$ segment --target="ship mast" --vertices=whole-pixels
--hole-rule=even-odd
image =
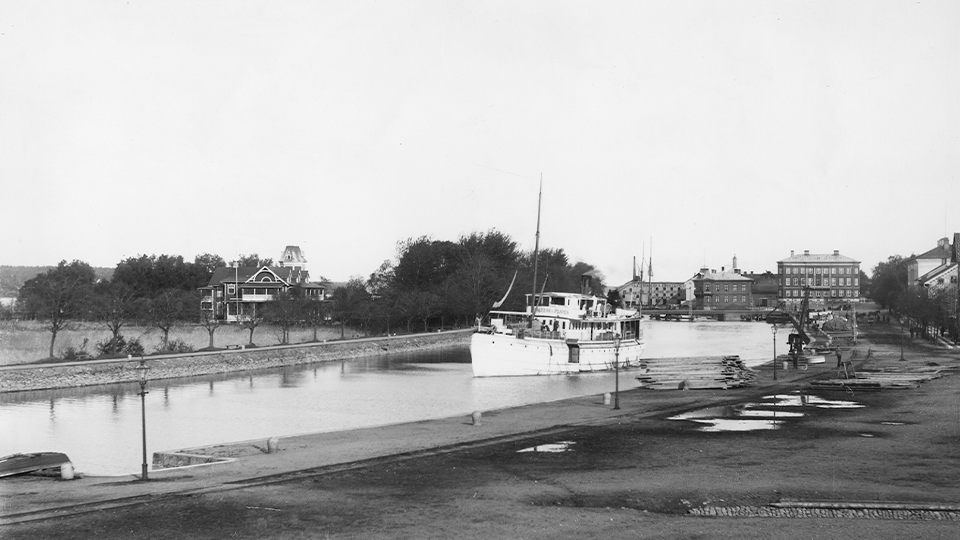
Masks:
[[[541,174],[540,185],[538,195],[538,202],[537,221],[535,241],[533,283],[531,301],[531,313],[529,323],[529,327],[532,328],[536,311],[537,297],[537,286],[536,282],[538,270],[538,254],[540,230],[540,221],[542,190],[542,172]]]

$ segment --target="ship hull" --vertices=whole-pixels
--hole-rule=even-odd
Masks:
[[[640,365],[640,355],[644,347],[642,339],[621,340],[618,349],[615,341],[591,341],[577,342],[573,340],[530,338],[518,338],[512,335],[477,333],[472,336],[470,347],[474,377],[547,375],[570,374],[614,370],[618,361],[621,368],[636,367]]]

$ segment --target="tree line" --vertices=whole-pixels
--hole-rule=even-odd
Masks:
[[[869,296],[883,308],[909,318],[911,326],[915,326],[922,334],[926,335],[926,328],[931,327],[944,331],[950,330],[955,340],[959,331],[957,327],[956,314],[956,289],[952,287],[937,287],[929,288],[908,286],[908,266],[916,258],[915,254],[908,257],[893,255],[874,266]]]
[[[390,333],[456,326],[468,326],[484,316],[509,291],[500,309],[523,311],[527,295],[534,291],[534,253],[520,250],[517,243],[507,235],[495,230],[462,235],[457,241],[436,240],[426,236],[398,241],[395,256],[366,277],[355,276],[324,298],[309,297],[297,285],[259,309],[241,314],[240,325],[249,331],[249,344],[253,346],[255,330],[264,323],[278,327],[280,343],[287,343],[291,327],[313,326],[315,340],[320,324],[338,324],[342,338],[348,326],[368,333]],[[162,340],[157,352],[180,352],[181,343],[171,343],[168,336],[174,324],[189,323],[202,325],[210,335],[209,348],[214,348],[214,333],[225,321],[201,314],[199,288],[208,285],[215,269],[228,266],[257,267],[273,265],[273,260],[259,258],[257,254],[242,255],[229,263],[217,255],[203,253],[190,262],[173,255],[130,257],[118,263],[110,280],[97,278],[91,266],[83,261],[63,262],[26,282],[19,290],[17,308],[22,316],[43,321],[50,334],[49,356],[53,358],[58,334],[75,321],[95,321],[103,324],[113,337],[95,345],[99,356],[143,355],[144,351],[139,341],[123,337],[123,328],[133,324],[149,324],[161,330]],[[561,248],[547,248],[537,253],[537,289],[550,291],[579,292],[581,275],[591,274],[590,292],[600,297],[604,292],[603,278],[592,265],[582,262],[572,263]]]

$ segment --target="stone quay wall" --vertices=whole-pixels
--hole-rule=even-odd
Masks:
[[[341,360],[352,358],[372,356],[394,352],[405,352],[468,344],[472,331],[465,330],[430,334],[422,334],[268,347],[145,357],[149,370],[148,381],[236,372]],[[60,365],[18,366],[0,370],[0,393],[45,390],[120,383],[134,383],[138,381],[137,367],[141,359],[137,357],[129,360],[92,361]]]

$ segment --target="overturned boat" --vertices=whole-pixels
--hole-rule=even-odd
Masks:
[[[65,454],[57,452],[37,452],[39,453],[16,454],[0,457],[0,477],[4,477],[24,474],[59,470],[64,465],[70,463],[70,459]]]

